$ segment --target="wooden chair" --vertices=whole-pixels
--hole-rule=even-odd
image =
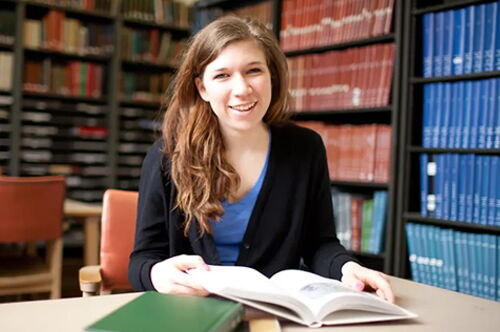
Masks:
[[[28,177],[8,177],[0,176],[0,242],[5,246],[15,243],[24,243],[13,247],[20,250],[3,251],[0,255],[0,295],[15,295],[31,293],[50,292],[50,298],[59,298],[61,290],[62,254],[62,233],[63,211],[66,184],[64,176]],[[40,240],[46,242],[45,254],[42,258],[37,254],[36,245]]]
[[[100,265],[96,266],[87,266],[80,268],[79,275],[80,288],[83,296],[90,296],[100,294],[108,294],[116,290],[131,290],[132,288],[128,281],[128,268],[129,256],[133,249],[137,209],[138,192],[108,189],[105,193],[103,199],[103,207],[101,223],[101,236]]]

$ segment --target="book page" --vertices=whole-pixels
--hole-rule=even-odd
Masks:
[[[288,294],[280,285],[275,283],[259,272],[251,268],[238,266],[210,266],[210,271],[195,269],[187,271],[206,289],[212,293],[234,299],[245,299],[254,301],[258,301],[261,305],[266,302],[286,307],[295,312],[304,320],[310,320],[312,316],[309,309],[302,303]],[[247,304],[248,302],[240,301]]]
[[[318,320],[322,320],[327,316],[335,317],[330,314],[335,311],[344,310],[349,310],[368,311],[373,313],[394,314],[392,315],[406,316],[410,313],[403,309],[382,299],[375,295],[365,292],[354,290],[344,285],[339,281],[333,279],[325,278],[309,272],[298,270],[285,270],[274,275],[271,279],[273,283],[277,284],[307,305]]]

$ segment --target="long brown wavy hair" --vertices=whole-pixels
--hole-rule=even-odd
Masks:
[[[271,103],[262,121],[268,124],[284,123],[288,117],[288,71],[286,59],[273,34],[262,24],[257,21],[230,16],[225,16],[214,21],[192,37],[176,76],[170,88],[170,102],[164,117],[162,132],[166,153],[171,163],[171,178],[177,189],[176,206],[185,214],[184,233],[187,234],[194,219],[198,222],[201,234],[211,233],[210,220],[219,220],[224,212],[221,200],[226,199],[239,188],[240,177],[225,158],[225,147],[216,117],[209,104],[201,99],[195,84],[195,78],[202,78],[206,66],[214,60],[226,46],[234,42],[251,39],[257,41],[264,51],[271,76],[272,90]]]

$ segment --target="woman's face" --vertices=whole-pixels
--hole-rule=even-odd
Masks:
[[[215,60],[208,64],[201,79],[196,77],[195,82],[202,99],[210,103],[212,109],[218,118],[219,124],[224,133],[230,134],[247,132],[257,128],[263,124],[262,120],[267,111],[270,104],[272,94],[271,77],[264,52],[257,42],[253,40],[244,40],[231,43],[225,47]]]

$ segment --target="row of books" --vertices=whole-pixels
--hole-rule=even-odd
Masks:
[[[500,106],[500,79],[485,79],[487,80],[464,81],[449,83],[435,83],[425,84],[423,88],[423,118],[422,143],[423,147],[444,148],[479,148],[483,149],[500,148],[500,115],[498,111]]]
[[[45,137],[49,136],[64,137],[68,138],[73,137],[84,139],[95,139],[99,140],[104,139],[108,136],[108,127],[86,126],[81,126],[69,127],[61,128],[56,126],[50,125],[23,125],[21,129],[22,134],[26,136],[35,137]]]
[[[0,76],[0,90],[9,90],[12,88],[13,72],[12,73],[13,65],[13,54],[10,52],[1,52],[0,50],[0,73],[2,73]]]
[[[122,72],[123,78],[120,82],[120,90],[122,93],[121,98],[124,100],[133,101],[156,102],[161,102],[165,91],[166,91],[170,83],[172,73],[162,73],[160,74],[156,73],[134,72]]]
[[[66,102],[59,100],[44,100],[27,98],[23,98],[22,103],[23,109],[28,110],[36,110],[48,112],[61,112],[71,114],[98,115],[105,115],[108,111],[108,107],[104,105],[93,104],[81,102]]]
[[[430,77],[456,75],[489,71],[500,70],[500,3],[496,2],[474,5],[458,9],[424,14],[422,18],[423,66],[423,77]]]
[[[175,0],[122,0],[122,12],[125,18],[144,20],[149,21],[187,28],[191,26],[191,7],[183,2]]]
[[[422,215],[441,219],[495,226],[500,226],[500,189],[498,185],[500,178],[500,156],[494,156],[467,154],[420,154],[420,161],[420,190],[421,204],[420,211]]]
[[[469,233],[428,225],[421,225],[414,223],[406,223],[406,229],[410,266],[413,280],[423,283],[493,300],[500,301],[500,240],[498,235]]]
[[[99,98],[103,95],[104,65],[89,62],[75,61],[58,62],[54,61],[50,58],[46,58],[42,61],[30,60],[26,60],[24,71],[24,90],[29,92],[48,93],[95,98]]]
[[[173,40],[170,32],[161,32],[157,29],[139,29],[124,27],[121,31],[121,37],[122,41],[121,48],[121,55],[123,59],[134,61],[143,61],[164,64],[176,65],[179,59],[179,56],[183,49],[186,42],[185,40]]]
[[[14,45],[15,25],[15,14],[14,10],[11,10],[0,8],[0,45]]]
[[[394,55],[394,44],[387,43],[316,54],[288,58],[290,77],[291,108],[295,111],[343,109],[352,108],[385,106],[390,103]]]
[[[360,195],[351,193],[341,192],[336,188],[332,188],[331,192],[337,235],[342,245],[349,250],[367,252],[377,254],[383,252],[385,228],[387,221],[387,191],[375,191],[373,196]]]
[[[280,42],[284,51],[315,47],[382,35],[390,33],[391,29],[394,0],[283,0],[281,19]]]
[[[273,29],[273,19],[274,15],[273,1],[267,0],[251,5],[245,5],[233,10],[224,10],[219,7],[213,7],[205,8],[194,11],[193,24],[193,30],[198,31],[216,19],[224,15],[236,15],[242,17],[250,17],[266,25],[266,28]]]
[[[103,127],[107,125],[107,119],[102,117],[80,116],[76,116],[73,114],[67,114],[60,112],[55,113],[51,112],[29,111],[23,110],[21,114],[21,118],[25,124],[27,123],[36,124],[34,123],[51,124],[56,124],[60,126],[78,126]]]
[[[21,164],[21,173],[32,176],[55,175],[65,175],[65,176],[73,174],[73,175],[90,176],[96,177],[103,176],[109,176],[110,172],[109,167],[101,165],[99,166],[87,166],[72,164]]]
[[[328,164],[330,177],[333,180],[338,180],[368,182],[385,183],[389,181],[389,174],[391,157],[390,153],[391,149],[391,126],[378,124],[360,125],[336,125],[320,122],[310,121],[297,123],[300,125],[314,130],[320,134],[326,147]]]
[[[57,10],[49,10],[45,16],[40,20],[36,19],[25,19],[24,24],[24,46],[33,49],[47,49],[59,51],[67,53],[74,53],[82,55],[105,55],[110,54],[113,50],[113,26],[110,24],[105,24],[90,22],[83,22],[77,19],[66,17],[64,12]]]
[[[89,141],[69,140],[55,139],[50,137],[46,138],[35,137],[23,137],[21,140],[21,146],[26,149],[34,150],[41,149],[49,149],[52,151],[85,151],[104,152],[108,151],[108,146],[107,142],[103,141]]]
[[[89,152],[55,153],[50,150],[21,150],[21,161],[25,162],[42,163],[75,163],[88,165],[99,164],[105,164],[107,161],[107,154],[103,153]]]
[[[104,13],[113,14],[117,12],[117,6],[120,0],[31,0],[32,2],[53,5],[62,6],[62,7],[78,9],[87,11]]]

